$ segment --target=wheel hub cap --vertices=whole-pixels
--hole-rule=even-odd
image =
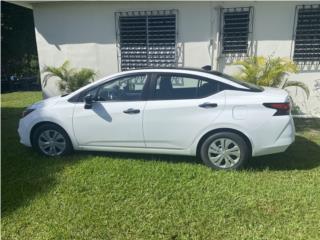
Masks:
[[[220,168],[230,168],[237,164],[239,162],[241,154],[240,148],[238,144],[234,141],[228,138],[221,138],[214,140],[210,145],[208,149],[208,156],[210,161],[216,166]]]
[[[40,149],[44,154],[52,156],[56,156],[62,154],[66,147],[66,141],[63,135],[57,131],[55,130],[47,130],[43,132],[39,136],[38,140],[38,144]]]

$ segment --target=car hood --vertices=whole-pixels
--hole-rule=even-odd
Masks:
[[[42,100],[33,104],[28,107],[28,109],[37,109],[56,104],[61,98],[61,96],[55,96],[57,97],[53,97],[46,99]]]

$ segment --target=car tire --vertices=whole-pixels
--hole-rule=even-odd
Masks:
[[[73,150],[72,144],[68,135],[65,130],[58,126],[50,123],[40,125],[37,129],[36,128],[32,137],[32,145],[35,150],[41,154],[47,156],[54,157],[63,156],[68,154],[72,152]]]
[[[219,170],[237,170],[243,168],[246,164],[248,160],[249,156],[249,146],[242,137],[237,134],[229,132],[220,132],[211,135],[205,139],[201,146],[200,151],[200,156],[205,165],[211,168]]]

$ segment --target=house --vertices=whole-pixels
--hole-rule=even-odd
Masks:
[[[97,71],[99,77],[105,76],[111,73],[134,68],[164,66],[200,67],[207,65],[211,65],[213,69],[231,74],[235,74],[238,70],[237,66],[230,64],[236,60],[254,55],[263,56],[278,56],[292,59],[299,64],[300,73],[290,75],[288,79],[302,82],[308,85],[311,94],[308,99],[303,91],[294,87],[290,88],[291,95],[304,113],[308,115],[320,116],[320,1],[214,1],[137,1],[54,1],[42,0],[24,1],[16,0],[11,2],[33,9],[40,68],[46,65],[60,66],[65,60],[69,60],[76,67],[88,67]],[[55,82],[50,82],[43,89],[46,96],[53,96],[59,94]]]

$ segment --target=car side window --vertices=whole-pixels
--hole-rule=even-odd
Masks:
[[[118,79],[110,81],[95,88],[90,90],[83,95],[93,95],[96,101],[135,101],[142,100],[142,96],[145,84],[146,84],[147,76],[146,74],[137,75],[122,77]],[[82,102],[84,97],[82,96]]]
[[[159,74],[156,80],[155,99],[160,100],[186,99],[202,98],[209,96],[218,92],[219,90],[219,82],[212,80],[206,80],[199,77],[186,75],[174,74]]]

